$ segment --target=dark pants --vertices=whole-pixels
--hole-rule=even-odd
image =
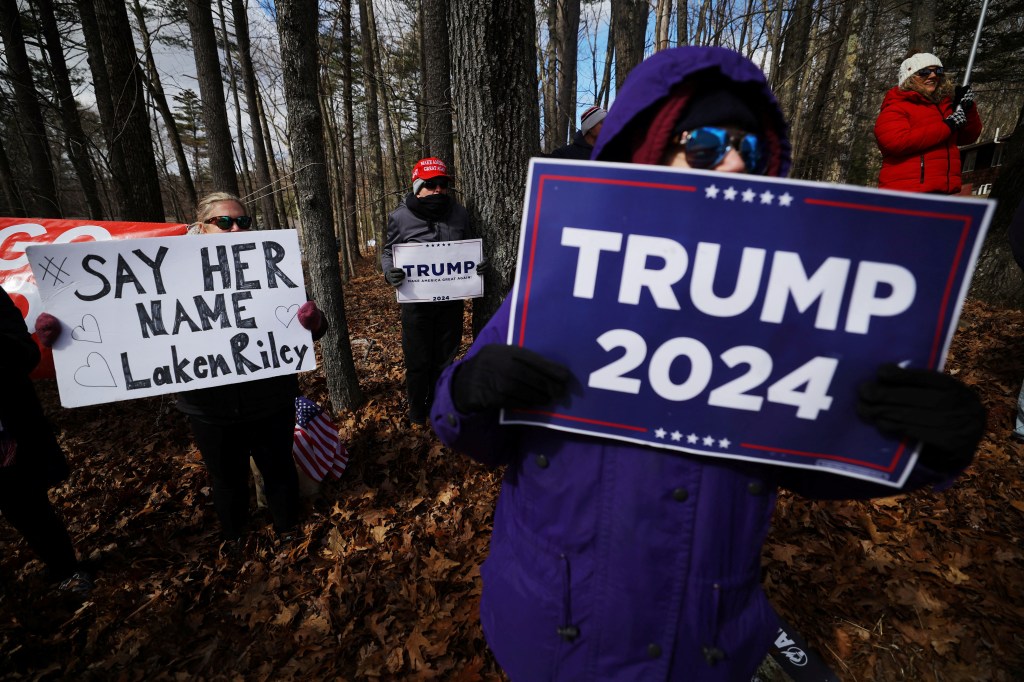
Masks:
[[[461,342],[463,323],[463,300],[446,302],[410,303],[401,304],[402,344],[406,369],[406,379],[410,421],[421,422],[426,420],[433,401],[435,385],[442,371],[452,362]]]
[[[253,458],[263,478],[267,502],[276,531],[284,531],[294,526],[298,519],[298,480],[292,456],[293,435],[295,415],[291,408],[256,420],[226,424],[213,424],[191,415],[189,419],[193,435],[210,475],[213,491],[214,507],[226,537],[235,538],[243,533],[249,521],[250,477],[249,456]]]
[[[57,515],[49,500],[45,486],[26,475],[16,465],[0,469],[0,512],[23,537],[30,548],[45,564],[54,579],[61,580],[71,576],[77,568],[77,561],[70,537],[63,522]]]

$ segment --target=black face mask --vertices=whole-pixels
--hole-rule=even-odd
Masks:
[[[415,214],[422,218],[430,220],[440,220],[447,216],[451,207],[451,197],[446,194],[439,193],[418,197],[409,194],[409,199],[406,203],[408,208]]]

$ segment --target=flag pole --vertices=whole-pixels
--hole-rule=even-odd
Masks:
[[[987,9],[988,4],[988,0],[983,0],[981,11],[972,47],[962,81],[962,86],[968,86],[974,62]]]

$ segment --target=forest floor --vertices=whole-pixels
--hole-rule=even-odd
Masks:
[[[478,627],[479,565],[485,559],[500,475],[444,448],[428,429],[408,426],[405,416],[398,308],[392,294],[366,261],[346,289],[346,306],[359,379],[368,402],[337,421],[352,460],[341,479],[324,484],[319,498],[309,502],[299,537],[278,541],[264,513],[236,551],[220,543],[206,473],[184,420],[167,397],[63,410],[51,380],[37,385],[72,465],[71,478],[51,495],[68,523],[78,551],[98,565],[96,587],[86,601],[56,590],[18,536],[5,522],[0,529],[0,680],[322,680],[503,680]],[[842,680],[1024,680],[1024,445],[1010,439],[1017,392],[1024,374],[1024,314],[967,304],[949,358],[948,370],[980,391],[989,410],[989,431],[975,463],[951,489],[867,502],[811,502],[783,492],[763,558],[766,591],[778,611],[817,649]],[[322,404],[328,400],[320,371],[302,376],[304,393]]]

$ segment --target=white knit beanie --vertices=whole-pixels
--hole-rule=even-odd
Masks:
[[[941,60],[935,55],[928,53],[917,53],[903,61],[899,69],[899,78],[898,82],[901,87],[907,79],[908,79],[918,71],[930,66],[942,66]]]

